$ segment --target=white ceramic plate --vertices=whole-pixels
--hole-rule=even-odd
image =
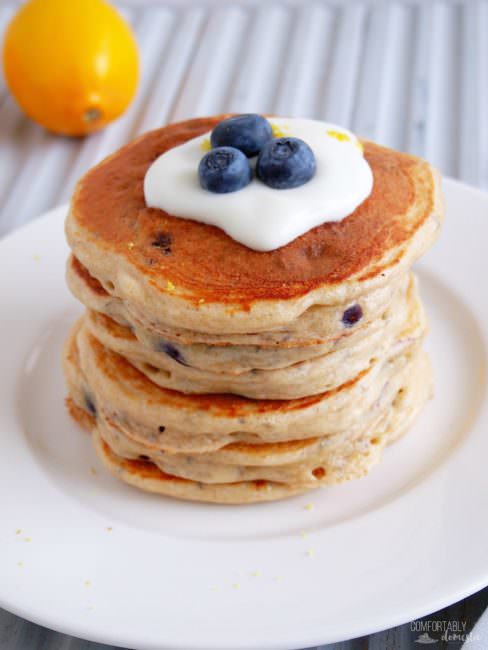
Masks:
[[[451,181],[445,183],[448,213],[441,240],[418,267],[423,296],[432,327],[428,342],[435,370],[436,394],[413,431],[388,449],[381,464],[366,479],[273,504],[249,506],[194,505],[145,494],[116,481],[99,466],[88,436],[69,419],[62,404],[65,393],[60,366],[61,345],[71,323],[81,310],[64,285],[64,264],[67,253],[63,235],[64,208],[55,211],[0,242],[0,320],[2,349],[0,369],[0,606],[29,619],[69,634],[118,645],[144,649],[291,649],[351,638],[409,621],[460,599],[488,584],[488,419],[485,376],[488,314],[488,195]]]

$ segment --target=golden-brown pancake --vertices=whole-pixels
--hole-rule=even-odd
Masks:
[[[185,394],[157,386],[124,358],[106,349],[85,329],[81,321],[75,325],[67,342],[64,355],[64,367],[69,390],[76,402],[94,412],[102,410],[124,431],[131,435],[133,431],[141,441],[171,452],[199,453],[219,449],[232,442],[246,442],[256,444],[306,439],[349,431],[351,435],[369,428],[388,409],[405,386],[412,363],[418,352],[420,341],[414,341],[395,356],[378,362],[361,373],[352,380],[330,391],[309,397],[290,400],[254,400],[228,394]]]
[[[97,431],[95,419],[74,403],[69,397],[66,402],[70,414],[83,428],[92,433],[93,444],[100,458],[109,471],[117,478],[141,490],[184,500],[230,504],[242,504],[264,502],[286,498],[304,492],[306,488],[293,487],[289,485],[261,480],[222,484],[206,484],[178,477],[164,472],[150,461],[130,459],[126,459],[115,454],[103,440]]]
[[[416,340],[423,338],[426,330],[426,323],[419,297],[412,277],[407,297],[401,296],[392,303],[391,318],[383,321],[384,327],[373,330],[369,336],[363,337],[347,346],[337,346],[325,354],[273,370],[251,368],[248,372],[240,371],[242,363],[239,347],[235,347],[233,357],[227,349],[227,368],[216,371],[207,368],[204,357],[200,367],[191,364],[185,350],[176,345],[144,346],[130,329],[121,325],[104,315],[89,310],[84,320],[85,326],[105,347],[121,355],[157,385],[187,393],[231,393],[255,399],[293,399],[323,392],[334,388],[351,380],[379,358],[386,357],[394,344],[396,354]]]
[[[68,407],[73,417],[94,434],[94,443],[103,460],[118,477],[148,490],[146,478],[159,477],[157,492],[173,495],[175,483],[190,481],[190,485],[179,484],[179,492],[195,499],[194,488],[198,486],[199,500],[235,502],[237,497],[225,496],[237,490],[239,502],[252,502],[257,500],[282,498],[284,490],[294,493],[321,485],[331,485],[365,475],[379,460],[384,447],[403,433],[410,426],[429,395],[431,379],[426,354],[415,357],[402,391],[383,415],[360,435],[352,438],[347,433],[316,440],[257,445],[245,444],[231,444],[214,453],[190,455],[166,453],[151,446],[135,442],[129,437],[100,408],[96,417],[87,412],[87,405],[78,406],[74,398],[68,400]],[[269,484],[263,493],[264,481]],[[259,493],[255,492],[256,485],[260,486]],[[160,475],[153,465],[161,471]],[[125,473],[130,470],[130,477]]]
[[[219,228],[169,215],[162,210],[146,207],[143,192],[143,177],[155,158],[169,149],[211,129],[223,116],[192,120],[167,126],[144,135],[98,165],[81,179],[74,194],[66,228],[69,243],[78,259],[108,290],[154,320],[181,327],[215,333],[263,331],[291,322],[313,305],[344,303],[391,281],[391,276],[405,269],[431,244],[436,235],[442,216],[437,177],[428,163],[416,157],[391,150],[369,142],[364,143],[364,154],[373,171],[374,185],[372,193],[349,217],[338,223],[326,223],[308,232],[284,247],[266,253],[254,251],[233,240]]]

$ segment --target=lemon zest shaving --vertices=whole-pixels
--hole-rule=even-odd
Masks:
[[[350,141],[351,139],[349,135],[345,133],[336,130],[330,129],[328,130],[327,131],[327,135],[336,139],[339,141]]]
[[[285,125],[279,126],[276,124],[272,122],[270,122],[272,130],[273,136],[276,138],[285,137],[290,134],[289,133],[289,128]]]
[[[209,138],[204,138],[206,139],[203,139],[200,145],[201,150],[205,152],[207,152],[211,150],[212,149],[211,145],[210,140]]]

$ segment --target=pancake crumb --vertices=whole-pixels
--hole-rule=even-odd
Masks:
[[[24,541],[28,543],[32,542],[32,538],[30,537],[26,537],[25,536]]]
[[[315,507],[313,503],[309,503],[304,506],[305,510],[310,511],[314,510],[314,506]]]
[[[200,298],[198,301],[198,304],[202,304],[206,301],[205,300],[204,298]]]
[[[132,250],[133,249],[135,245],[134,242],[130,241],[127,245],[129,250]]]
[[[92,584],[90,580],[85,580],[84,585],[86,587],[90,587]]]
[[[21,529],[17,529],[16,531],[16,535],[20,535],[22,532],[22,530]]]
[[[312,557],[313,557],[315,553],[313,549],[309,549],[306,551],[306,555],[311,558]]]
[[[90,472],[93,476],[97,475],[97,470],[93,467],[90,468]]]
[[[19,567],[23,567],[24,565],[25,564],[21,561],[19,561],[18,563],[17,561],[17,566]]]
[[[108,527],[106,528],[107,532],[112,532],[113,530],[113,528],[112,527]]]

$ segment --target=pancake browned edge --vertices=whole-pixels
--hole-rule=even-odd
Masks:
[[[262,332],[286,326],[312,307],[343,304],[391,283],[394,277],[403,272],[430,246],[437,235],[443,214],[438,175],[428,163],[416,157],[391,150],[370,142],[364,142],[364,154],[373,171],[374,183],[371,195],[349,216],[341,222],[324,223],[279,249],[264,253],[252,250],[233,240],[219,228],[191,220],[174,217],[161,210],[145,206],[143,179],[150,164],[165,151],[209,130],[225,116],[217,116],[173,124],[145,134],[89,171],[76,186],[66,224],[67,239],[74,254],[88,271],[112,294],[123,300],[136,312],[168,326],[219,334]]]

